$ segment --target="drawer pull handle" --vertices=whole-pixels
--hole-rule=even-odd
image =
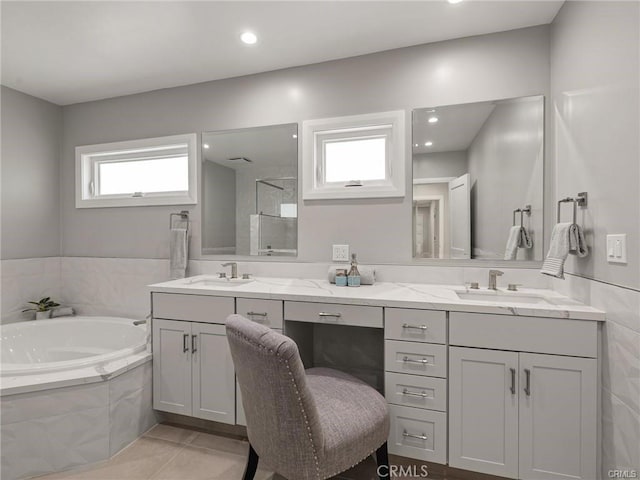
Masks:
[[[428,440],[428,438],[425,434],[421,435],[411,434],[404,430],[402,435],[406,438],[411,438],[423,440]]]
[[[183,353],[185,353],[189,351],[188,342],[189,334],[183,334]]]
[[[510,391],[512,395],[515,395],[516,394],[515,383],[515,379],[516,371],[514,368],[510,368],[511,378],[511,382]]]
[[[427,325],[412,325],[405,323],[402,326],[403,329],[412,329],[427,330]]]
[[[196,353],[197,351],[196,341],[197,335],[195,335],[195,334],[191,336],[191,349],[192,353]]]
[[[247,312],[247,316],[251,317],[258,316],[263,317],[267,317],[267,313],[265,312]]]
[[[414,363],[424,365],[429,365],[429,361],[428,360],[423,358],[418,360],[409,358],[408,356],[404,356],[402,361],[405,363]]]
[[[528,396],[532,395],[531,394],[531,385],[530,381],[531,377],[531,371],[528,369],[524,369],[525,374],[526,378],[526,383],[524,389],[525,394]]]
[[[427,398],[428,396],[429,395],[424,392],[420,393],[414,392],[411,391],[405,388],[404,390],[403,388],[402,395],[423,398]]]
[[[339,318],[341,317],[341,313],[335,313],[323,312],[319,312],[319,317],[332,317]]]

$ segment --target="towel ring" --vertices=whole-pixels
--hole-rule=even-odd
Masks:
[[[557,223],[560,223],[561,213],[561,204],[571,202],[573,203],[573,211],[572,224],[576,224],[577,214],[577,206],[586,207],[587,205],[587,192],[579,192],[576,198],[568,197],[558,200],[557,205]]]
[[[182,221],[186,223],[186,228],[187,232],[189,231],[189,227],[190,223],[189,218],[189,212],[186,210],[184,210],[178,213],[170,213],[169,227],[170,231],[173,227],[173,217],[176,216],[180,218],[180,221]]]

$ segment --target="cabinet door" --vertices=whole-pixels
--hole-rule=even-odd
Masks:
[[[519,408],[520,422],[520,478],[538,480],[567,478],[582,479],[592,479],[597,478],[597,373],[597,360],[571,357],[521,353],[520,358],[520,404]]]
[[[518,413],[517,386],[518,354],[513,352],[455,347],[450,347],[449,435],[449,465],[459,468],[517,479],[518,473]]]
[[[152,322],[153,348],[153,407],[158,410],[185,415],[191,415],[192,398],[191,393],[191,354],[189,348],[189,342],[191,331],[190,323],[181,321],[166,320],[154,318]]]
[[[225,333],[225,326],[216,324],[192,323],[192,329],[189,346],[192,352],[193,380],[193,416],[214,421],[231,424],[235,424],[235,374],[229,347]]]

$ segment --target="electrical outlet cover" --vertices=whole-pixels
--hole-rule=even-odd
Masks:
[[[349,261],[349,245],[338,245],[334,244],[332,250],[332,261],[337,262],[344,262]]]

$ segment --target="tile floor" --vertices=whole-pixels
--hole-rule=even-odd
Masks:
[[[247,441],[163,424],[159,424],[116,455],[107,461],[63,472],[37,477],[37,480],[216,480],[240,480],[243,475],[248,447]],[[375,460],[371,457],[333,480],[377,480]],[[256,480],[285,480],[284,478],[271,472],[259,469],[256,475]],[[410,480],[412,477],[403,477],[403,480]]]

